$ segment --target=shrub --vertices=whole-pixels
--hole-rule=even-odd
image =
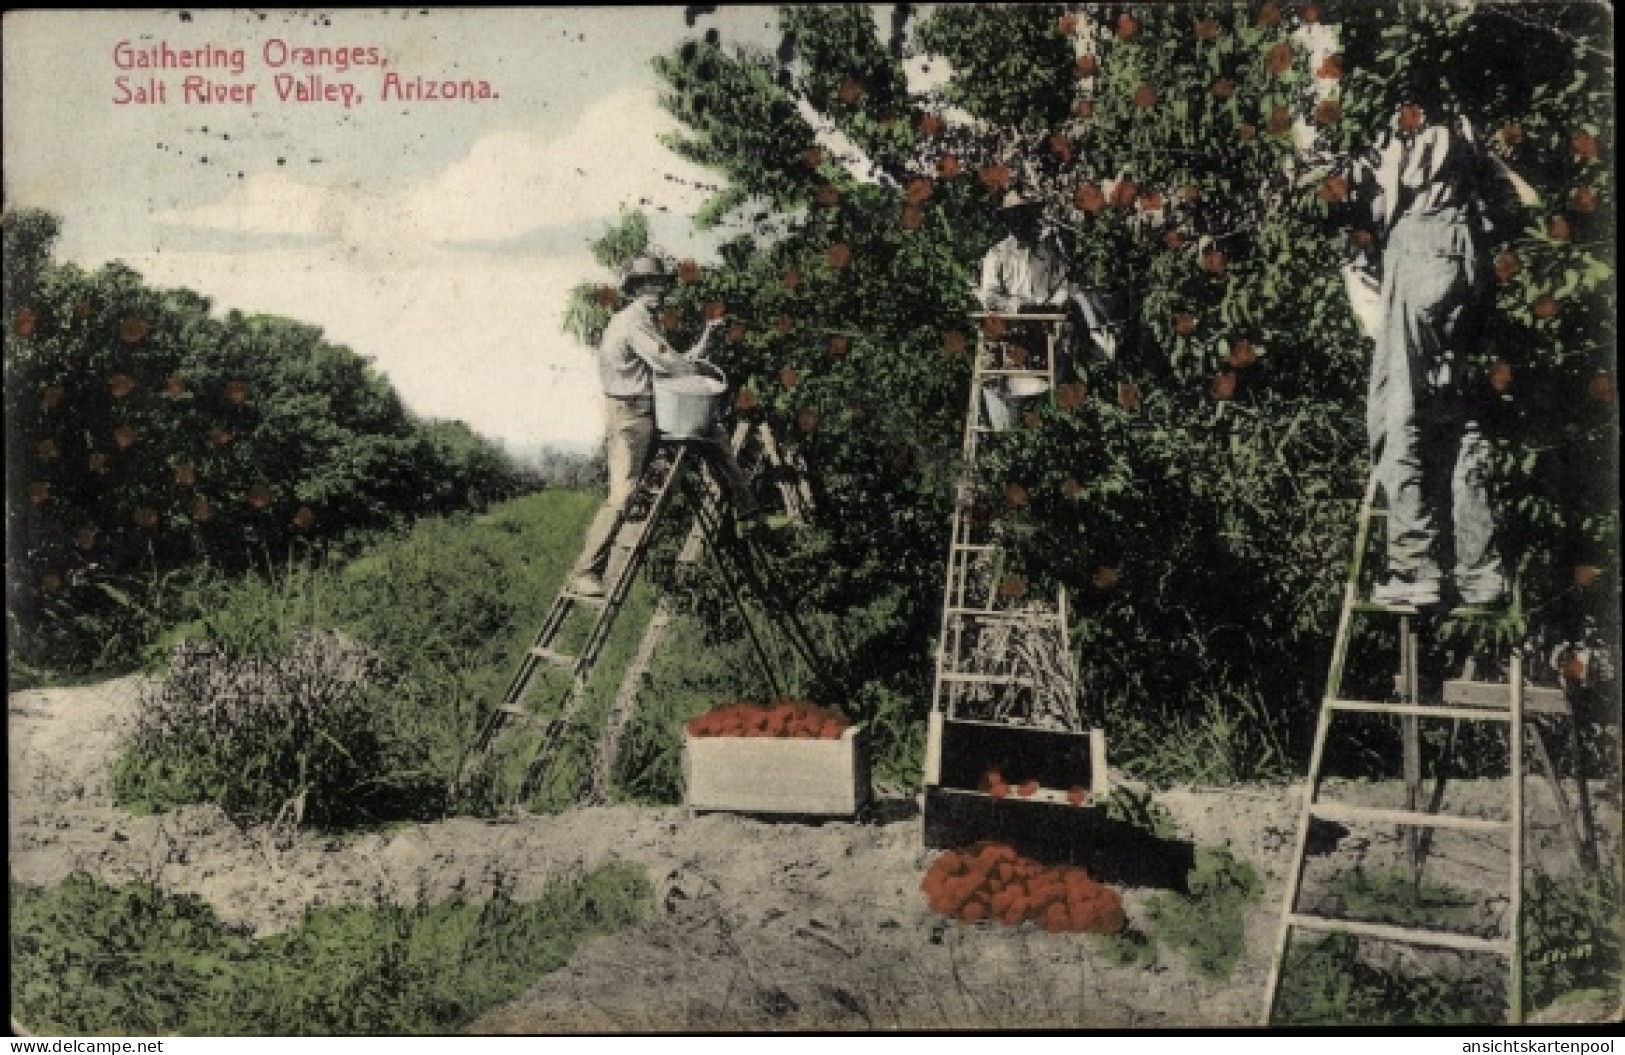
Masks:
[[[215,802],[235,817],[263,821],[288,811],[296,825],[307,817],[318,824],[354,819],[379,780],[382,745],[371,691],[377,684],[377,656],[339,633],[299,632],[292,637],[285,655],[254,655],[196,641],[177,644],[165,679],[143,689],[138,722],[131,742],[115,767],[112,788],[120,802],[158,811],[190,802]]]

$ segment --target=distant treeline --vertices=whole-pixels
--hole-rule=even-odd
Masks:
[[[59,224],[55,217],[35,210],[5,216],[5,405],[7,437],[8,620],[13,652],[51,666],[82,667],[95,642],[71,639],[96,632],[87,616],[131,598],[131,576],[147,582],[173,569],[204,565],[230,572],[287,552],[299,540],[325,540],[343,533],[392,528],[420,515],[483,507],[540,483],[502,451],[458,422],[422,422],[408,412],[390,383],[361,356],[326,341],[318,327],[274,316],[213,315],[209,300],[189,290],[157,290],[120,262],[90,272],[50,259]]]

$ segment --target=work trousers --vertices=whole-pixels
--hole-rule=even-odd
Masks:
[[[583,544],[582,559],[575,570],[601,576],[607,569],[615,540],[628,504],[650,460],[657,438],[652,396],[607,400],[607,447],[608,497],[589,527]],[[759,514],[758,505],[720,425],[702,440],[690,441],[705,458],[725,490],[737,517],[749,518]]]
[[[1451,568],[1458,591],[1467,598],[1499,595],[1506,585],[1504,571],[1495,547],[1494,524],[1488,491],[1489,449],[1469,400],[1465,345],[1479,329],[1475,314],[1484,310],[1484,270],[1464,217],[1404,217],[1392,228],[1384,255],[1381,294],[1384,315],[1378,331],[1369,388],[1368,429],[1373,468],[1389,511],[1387,556],[1390,579],[1412,582],[1442,581],[1445,568]]]

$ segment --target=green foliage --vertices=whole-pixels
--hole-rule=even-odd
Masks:
[[[1351,935],[1335,934],[1313,944],[1301,944],[1291,949],[1282,971],[1282,984],[1272,1025],[1280,1026],[1307,1026],[1468,1025],[1499,1021],[1505,1010],[1500,996],[1475,980],[1389,970],[1362,959],[1358,941]]]
[[[1618,879],[1604,874],[1559,879],[1538,873],[1525,890],[1525,996],[1531,1005],[1539,1008],[1588,991],[1600,993],[1604,999],[1616,999],[1621,985],[1622,909]]]
[[[26,212],[4,218],[8,248],[19,245],[17,262],[8,254],[5,351],[8,470],[9,604],[12,652],[28,664],[74,672],[127,665],[152,638],[143,636],[165,620],[176,597],[162,588],[176,571],[206,564],[230,572],[293,546],[402,523],[419,514],[478,507],[516,492],[517,478],[505,456],[458,423],[421,424],[409,415],[391,386],[357,354],[326,342],[316,327],[270,316],[213,315],[208,300],[189,291],[151,289],[133,270],[114,262],[93,273],[48,261],[53,221]]]
[[[213,801],[235,817],[264,822],[288,812],[295,822],[339,823],[367,813],[381,769],[381,732],[369,691],[374,685],[373,658],[354,643],[332,634],[293,634],[282,656],[249,655],[207,645],[178,648],[165,680],[145,692],[135,730],[113,771],[111,786],[118,801],[142,810],[163,810],[188,802]]]
[[[293,931],[260,940],[223,923],[195,896],[175,897],[143,883],[116,887],[78,874],[49,890],[11,883],[12,1017],[39,1033],[142,1035],[413,1035],[458,1032],[486,1009],[509,1000],[564,963],[583,940],[632,925],[647,914],[651,891],[640,869],[612,864],[572,881],[552,884],[533,903],[515,903],[501,891],[482,905],[459,900],[408,908],[392,904],[311,909]]]
[[[1425,926],[1448,927],[1470,922],[1477,902],[1472,895],[1448,885],[1424,880],[1418,884],[1409,876],[1393,872],[1370,873],[1357,866],[1352,870],[1340,873],[1332,885],[1337,907],[1334,914],[1340,917],[1405,926]]]
[[[1195,864],[1187,878],[1188,894],[1158,893],[1148,902],[1146,914],[1157,940],[1183,950],[1198,973],[1214,980],[1228,979],[1236,963],[1246,952],[1246,910],[1261,899],[1262,887],[1253,867],[1225,850],[1197,847]]]
[[[1100,702],[1125,768],[1146,779],[1218,781],[1285,776],[1304,752],[1324,671],[1365,463],[1364,412],[1368,343],[1343,285],[1350,241],[1369,226],[1334,183],[1311,180],[1294,140],[1328,150],[1368,145],[1392,112],[1392,86],[1451,71],[1446,90],[1485,127],[1525,122],[1507,156],[1541,183],[1547,212],[1563,209],[1571,232],[1565,241],[1532,216],[1515,242],[1522,266],[1500,286],[1501,314],[1484,357],[1517,355],[1514,391],[1493,405],[1510,547],[1532,599],[1505,633],[1612,640],[1618,623],[1602,588],[1614,547],[1611,264],[1605,255],[1613,189],[1605,155],[1612,129],[1596,4],[1549,5],[1522,28],[1509,8],[1351,7],[1323,14],[1342,63],[1312,55],[1301,14],[1245,5],[1133,5],[1063,20],[1060,6],[943,6],[920,21],[914,43],[953,74],[942,91],[899,95],[898,67],[866,10],[794,7],[780,16],[797,67],[776,80],[769,56],[697,40],[658,62],[669,108],[688,129],[676,149],[727,177],[703,221],[748,214],[756,234],[729,242],[716,265],[672,292],[677,344],[699,332],[702,304],[724,303],[731,337],[715,354],[752,407],[800,450],[820,487],[820,522],[784,561],[784,577],[810,606],[838,617],[872,596],[896,598],[884,670],[853,689],[852,698],[902,698],[931,659],[968,373],[973,283],[982,254],[1002,233],[992,207],[1010,184],[1038,197],[1076,255],[1075,280],[1127,300],[1126,337],[1116,359],[1081,365],[1087,396],[1073,407],[1041,406],[1033,420],[984,444],[984,478],[1000,540],[1034,595],[1068,587],[1087,698]],[[866,154],[878,174],[818,150],[800,106],[818,114]],[[1521,66],[1517,82],[1465,77],[1482,60]],[[1526,63],[1508,36],[1534,31],[1541,62]],[[1006,510],[995,499],[1008,483],[1022,484],[1029,501]],[[1556,317],[1533,316],[1540,291],[1559,298]],[[1602,569],[1589,587],[1574,570]]]

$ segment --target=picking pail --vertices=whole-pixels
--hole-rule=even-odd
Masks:
[[[699,373],[678,377],[656,377],[654,381],[654,403],[656,426],[661,434],[676,439],[700,438],[709,432],[724,414],[727,385],[725,376],[719,368],[707,362],[698,362]]]

